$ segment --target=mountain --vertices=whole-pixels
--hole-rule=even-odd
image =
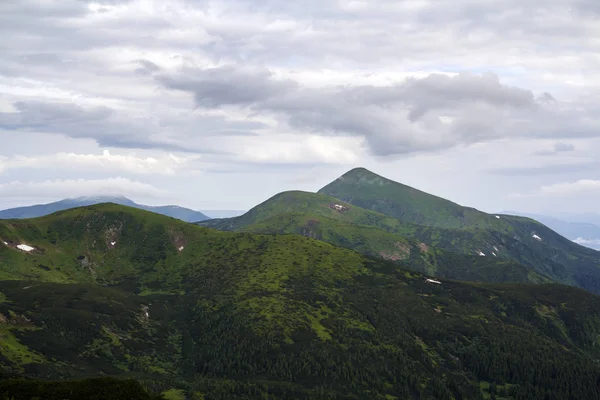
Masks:
[[[244,214],[247,211],[239,210],[202,210],[201,212],[207,216],[212,219],[215,218],[227,218],[236,217]]]
[[[150,206],[138,204],[125,197],[119,196],[97,196],[93,197],[83,197],[68,199],[64,199],[56,202],[23,207],[14,208],[0,211],[0,219],[34,218],[44,216],[62,210],[86,206],[103,203],[113,203],[128,206],[153,212],[179,219],[188,222],[195,222],[209,219],[209,217],[200,212],[185,208],[173,205],[161,206]]]
[[[538,283],[551,282],[552,279],[520,264],[499,257],[482,257],[475,254],[466,255],[435,248],[415,239],[421,227],[414,224],[406,224],[385,215],[350,205],[327,195],[298,191],[289,191],[276,195],[239,217],[224,219],[216,219],[199,222],[198,225],[228,231],[276,234],[297,234],[324,241],[335,245],[352,249],[371,257],[378,257],[396,262],[405,267],[442,278],[476,281]],[[453,233],[445,235],[440,232],[439,236],[447,236]]]
[[[511,214],[518,215],[535,219],[567,238],[579,244],[596,250],[600,250],[600,226],[591,223],[583,222],[572,222],[544,215],[516,212],[510,212]]]
[[[501,214],[489,214],[448,201],[382,177],[361,167],[350,171],[316,193],[298,192],[286,192],[275,196],[239,217],[201,222],[201,225],[222,230],[268,233],[294,233],[312,237],[355,250],[368,255],[398,260],[407,267],[426,273],[463,280],[506,281],[516,280],[526,282],[549,279],[555,282],[581,287],[594,293],[600,293],[600,253],[576,244],[533,219]],[[438,262],[436,257],[413,250],[425,246],[432,248],[433,254],[449,261],[450,254],[498,259],[474,262],[472,257],[456,263]]]
[[[427,226],[449,229],[478,228],[491,228],[501,230],[507,225],[494,215],[487,214],[470,207],[464,207],[450,201],[385,178],[363,168],[355,168],[321,189],[317,193],[329,195],[356,206],[381,213],[395,218],[401,221]]]
[[[551,214],[552,217],[558,218],[568,222],[583,223],[590,223],[600,227],[600,214],[592,212],[579,213],[567,212],[556,212]]]
[[[437,281],[384,260],[368,258],[356,252],[297,235],[267,235],[216,231],[137,209],[113,204],[104,204],[62,211],[42,218],[0,221],[0,375],[59,380],[104,376],[135,379],[153,393],[172,399],[443,399],[600,399],[600,344],[600,298],[581,289],[554,284],[534,285],[466,283],[443,279]],[[13,381],[15,385],[38,387],[36,381]],[[21,398],[2,382],[0,392]]]

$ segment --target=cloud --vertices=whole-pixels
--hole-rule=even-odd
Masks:
[[[583,179],[573,182],[559,183],[541,187],[540,192],[541,194],[555,196],[568,196],[586,194],[600,194],[600,180],[594,180]]]
[[[71,103],[28,101],[20,101],[13,104],[18,112],[0,113],[0,128],[8,130],[17,130],[36,131],[61,134],[75,138],[93,138],[100,146],[149,149],[158,147],[173,150],[182,150],[181,147],[165,140],[155,139],[147,132],[155,130],[152,120],[132,115],[127,118],[107,106],[85,108]]]
[[[26,182],[16,181],[0,184],[0,197],[8,199],[13,198],[58,198],[84,196],[92,196],[100,194],[105,195],[119,195],[135,197],[157,197],[164,193],[150,184],[119,177],[114,178],[91,180],[81,179],[47,180],[39,182]]]
[[[37,20],[31,27],[12,24],[8,56],[0,63],[18,76],[24,69],[42,82],[58,82],[68,69],[77,85],[67,83],[77,100],[61,103],[27,99],[15,103],[20,112],[0,115],[0,125],[16,130],[37,130],[95,139],[101,146],[199,152],[207,151],[206,141],[200,145],[198,138],[213,135],[257,136],[256,143],[268,143],[267,135],[258,135],[255,130],[290,131],[328,136],[345,135],[362,137],[375,155],[386,156],[445,149],[458,145],[494,140],[500,137],[594,137],[598,135],[598,117],[581,111],[581,104],[566,105],[549,92],[557,86],[544,87],[537,97],[528,85],[542,85],[547,80],[538,72],[551,68],[556,80],[573,71],[559,66],[575,63],[593,74],[595,49],[581,40],[594,20],[582,14],[576,23],[564,17],[569,7],[560,3],[544,6],[510,0],[510,11],[506,2],[494,1],[478,4],[464,0],[457,3],[380,1],[375,3],[338,1],[304,2],[300,7],[277,1],[264,5],[244,0],[232,7],[226,1],[188,2],[173,0],[164,3],[141,1],[112,2],[50,1],[39,7],[31,0],[5,7],[0,22],[11,20]],[[210,119],[186,116],[180,124],[171,121],[185,109],[176,93],[191,93],[197,107],[238,114],[241,119],[257,116],[270,120],[269,127],[235,129],[229,117],[217,130]],[[318,76],[323,67],[345,76],[344,86],[319,85],[311,87],[290,77],[296,72]],[[352,84],[366,69],[370,73],[389,77],[382,85]],[[566,48],[576,42],[578,54],[560,53],[574,60],[556,63],[557,48]],[[82,105],[82,101],[91,101],[93,95],[102,95],[103,105]],[[585,10],[591,3],[583,1],[573,5],[576,11]],[[393,76],[406,76],[409,71],[420,72],[414,77],[401,81]],[[150,98],[152,81],[161,85]],[[450,73],[424,73],[439,69]],[[542,45],[551,36],[552,45]]]
[[[84,107],[71,103],[62,102],[20,101],[13,104],[16,112],[0,112],[0,129],[11,131],[59,134],[78,139],[93,139],[99,146],[129,149],[157,149],[165,151],[174,151],[196,153],[221,153],[225,151],[213,146],[206,146],[206,142],[196,139],[208,136],[243,136],[254,135],[256,130],[263,128],[265,124],[257,121],[229,119],[225,116],[204,115],[187,110],[171,114],[163,113],[160,118],[130,110],[119,110],[104,106],[94,107]]]
[[[540,150],[533,153],[534,155],[543,156],[547,156],[558,155],[559,153],[574,152],[576,149],[574,145],[569,143],[560,142],[556,142],[558,143],[555,143],[552,149]]]
[[[555,152],[568,152],[573,151],[575,150],[575,146],[572,144],[565,143],[559,142],[560,143],[556,143],[554,147]]]
[[[269,70],[262,68],[252,68],[228,65],[214,68],[196,69],[189,69],[185,68],[177,74],[160,76],[158,80],[166,87],[193,93],[197,106],[212,108],[227,105],[251,105],[283,94],[295,88],[297,83],[289,80],[277,80]]]
[[[600,245],[600,239],[591,239],[577,238],[572,241],[574,242],[581,245],[585,246],[594,245]]]
[[[154,157],[140,157],[134,154],[123,155],[111,154],[109,150],[105,150],[100,154],[88,154],[62,153],[40,156],[24,156],[0,157],[0,173],[10,169],[32,168],[37,169],[52,168],[71,169],[95,171],[119,171],[132,174],[153,175],[174,175],[179,170],[188,169],[191,161],[198,160],[199,156],[178,158],[172,154],[164,155],[158,158]]]
[[[517,198],[525,198],[536,197],[540,198],[547,197],[577,197],[590,199],[600,195],[600,180],[585,179],[581,179],[573,182],[568,182],[556,183],[540,187],[538,190],[529,193],[521,194],[514,194],[510,197]]]
[[[579,173],[596,169],[600,166],[600,162],[596,161],[579,161],[581,162],[567,163],[554,163],[542,165],[517,167],[509,167],[491,168],[484,170],[487,172],[495,175],[514,176],[538,176],[545,175],[550,176],[571,175],[575,173]]]
[[[502,84],[497,76],[491,73],[478,74],[460,73],[453,76],[435,73],[422,78],[411,77],[400,82],[379,86],[368,85],[307,88],[285,81],[278,81],[272,74],[262,70],[252,76],[243,70],[230,65],[211,69],[183,69],[166,77],[156,78],[166,87],[193,94],[197,107],[244,106],[257,115],[274,117],[281,129],[291,129],[323,135],[349,135],[364,138],[374,154],[381,156],[442,149],[459,145],[510,137],[541,137],[566,135],[559,128],[567,123],[576,128],[569,131],[570,137],[597,135],[583,118],[536,100],[532,92],[522,88]],[[214,84],[205,84],[206,76],[218,76]]]

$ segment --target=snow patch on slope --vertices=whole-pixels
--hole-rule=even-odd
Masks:
[[[20,244],[16,246],[18,247],[17,248],[23,251],[30,252],[34,250],[35,250],[35,248],[26,244]]]

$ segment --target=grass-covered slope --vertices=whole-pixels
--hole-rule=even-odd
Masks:
[[[573,243],[533,220],[509,216],[501,216],[505,229],[500,231],[489,228],[444,229],[405,222],[384,214],[366,209],[326,195],[298,191],[282,192],[255,207],[240,217],[226,219],[203,221],[200,225],[227,231],[270,233],[290,233],[303,235],[355,250],[367,255],[397,261],[410,268],[438,276],[464,280],[496,282],[508,281],[537,283],[548,280],[581,287],[600,294],[600,274],[598,253]],[[336,204],[345,208],[336,209]]]
[[[457,204],[387,179],[362,168],[358,168],[350,171],[320,190],[318,194],[325,194],[339,199],[354,207],[358,207],[382,213],[405,224],[416,224],[422,226],[408,235],[431,245],[452,251],[469,254],[481,252],[487,256],[497,254],[523,264],[559,282],[578,286],[600,294],[600,252],[576,244],[560,235],[538,222],[528,218],[513,216],[488,214],[469,207],[463,207]]]
[[[557,285],[506,285],[468,284],[442,279],[442,284],[428,283],[422,275],[402,269],[395,263],[370,259],[349,250],[301,236],[219,232],[142,211],[114,205],[99,205],[26,221],[7,221],[0,234],[7,243],[0,252],[0,268],[6,280],[0,282],[0,364],[3,373],[49,379],[79,379],[103,374],[139,380],[153,392],[174,399],[460,399],[506,398],[513,399],[599,399],[600,298],[581,290]],[[19,249],[17,244],[26,244],[34,248],[30,253]]]
[[[489,228],[499,227],[504,224],[491,215],[480,212],[476,209],[465,207],[447,200],[385,178],[363,168],[354,168],[317,192],[340,199],[357,206],[385,214],[406,222],[442,228],[459,228],[471,227]]]
[[[550,282],[549,278],[513,261],[497,257],[482,257],[474,254],[477,247],[468,255],[441,250],[415,239],[415,235],[422,227],[412,224],[404,224],[393,218],[384,215],[347,204],[329,196],[301,191],[291,191],[279,194],[252,209],[242,216],[226,219],[203,221],[200,225],[227,231],[279,234],[297,234],[351,249],[368,256],[390,260],[411,269],[444,278],[475,281],[539,283]],[[342,211],[335,208],[336,204],[345,207]]]

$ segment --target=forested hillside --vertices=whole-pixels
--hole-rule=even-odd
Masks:
[[[101,205],[59,213],[35,220],[8,221],[1,225],[0,267],[5,281],[0,281],[2,342],[0,363],[5,374],[60,380],[104,375],[136,379],[152,393],[191,399],[269,398],[280,399],[482,399],[486,398],[527,399],[599,399],[600,298],[580,289],[557,285],[471,284],[448,280],[428,282],[425,276],[401,268],[398,264],[364,257],[355,252],[296,235],[265,235],[219,232],[142,211],[114,205]]]

